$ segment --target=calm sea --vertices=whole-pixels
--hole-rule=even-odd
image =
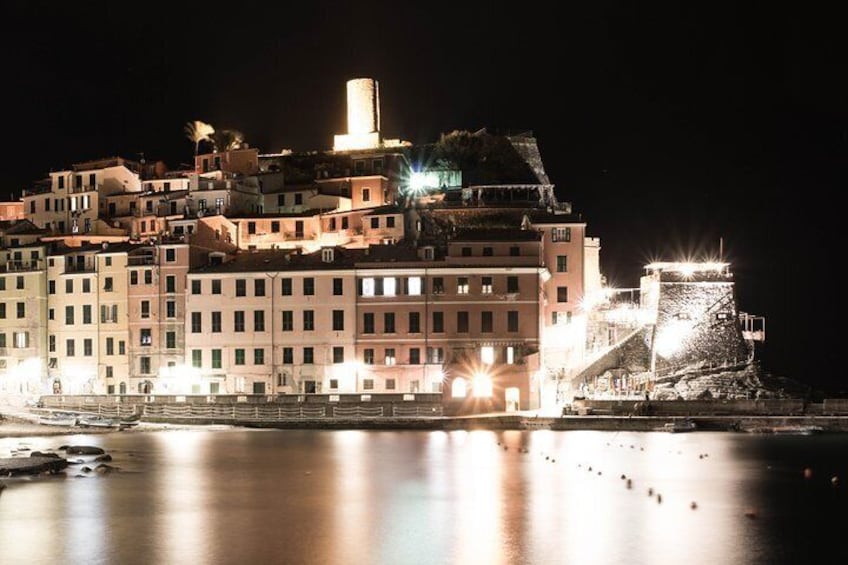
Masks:
[[[44,450],[70,443],[104,447],[120,471],[109,474],[83,473],[80,465],[71,466],[64,477],[7,478],[0,499],[0,563],[7,564],[493,564],[723,564],[848,563],[848,434],[809,436],[770,436],[724,433],[525,432],[301,431],[239,430],[136,432],[61,437],[0,439],[0,458],[23,447]]]

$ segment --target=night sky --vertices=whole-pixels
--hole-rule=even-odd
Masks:
[[[383,135],[427,143],[454,129],[533,130],[560,200],[569,201],[588,223],[589,235],[602,238],[602,269],[612,285],[634,287],[648,260],[717,256],[721,239],[736,276],[740,309],[767,317],[767,341],[759,353],[765,369],[828,391],[848,390],[848,375],[836,353],[842,346],[837,273],[837,224],[843,215],[835,198],[846,187],[848,148],[845,34],[836,15],[803,8],[676,5],[661,8],[540,6],[522,1],[503,11],[501,3],[425,2],[277,3],[274,8],[243,0],[218,9],[216,4],[61,2],[4,2],[0,37],[7,130],[0,193],[17,195],[35,180],[78,161],[116,155],[165,161],[172,169],[192,159],[193,147],[182,131],[186,122],[196,119],[244,132],[246,141],[261,151],[330,149],[333,134],[345,130],[345,81],[368,76],[380,81]]]

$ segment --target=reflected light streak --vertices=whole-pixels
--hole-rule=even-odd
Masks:
[[[451,470],[456,489],[463,495],[458,496],[456,513],[457,525],[456,555],[452,562],[467,564],[477,563],[484,564],[506,563],[507,556],[500,551],[504,534],[501,529],[502,497],[506,495],[500,487],[501,481],[501,460],[502,454],[493,433],[486,431],[471,431],[465,438],[468,448],[455,453],[454,464]]]
[[[209,534],[211,527],[207,517],[213,514],[207,511],[212,501],[208,499],[210,487],[207,483],[207,474],[203,466],[210,464],[211,457],[205,454],[205,444],[209,438],[208,432],[184,431],[176,431],[157,435],[168,464],[159,474],[159,495],[162,511],[158,514],[155,529],[162,542],[159,547],[161,553],[159,561],[163,563],[201,562],[191,556],[202,556],[210,543]]]
[[[340,563],[356,560],[354,556],[363,555],[361,547],[371,545],[371,529],[379,516],[371,515],[370,494],[367,488],[373,478],[369,475],[368,458],[372,455],[365,448],[368,433],[358,430],[333,432],[333,448],[338,454],[338,468],[332,475],[337,480],[334,489],[336,502],[333,508],[334,529],[339,533],[339,538],[332,548],[333,562]]]

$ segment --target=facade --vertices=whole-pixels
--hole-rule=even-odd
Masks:
[[[0,386],[49,394],[237,395],[440,393],[457,410],[474,403],[491,410],[527,410],[547,405],[560,380],[578,373],[588,361],[586,344],[594,334],[588,330],[583,298],[602,287],[599,264],[600,241],[587,236],[587,222],[556,199],[532,135],[498,136],[484,131],[451,133],[434,144],[420,147],[381,138],[377,81],[348,84],[358,108],[349,115],[349,133],[337,137],[334,151],[266,155],[247,147],[196,155],[193,169],[169,172],[159,163],[149,166],[116,157],[77,164],[34,184],[22,197],[24,219],[0,225],[0,245],[7,260],[6,291],[0,291],[7,317],[0,316],[1,361]],[[8,370],[28,359],[35,379],[26,386]],[[432,172],[421,163],[437,163]]]

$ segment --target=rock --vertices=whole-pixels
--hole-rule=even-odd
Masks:
[[[118,470],[118,468],[104,464],[100,464],[94,469],[96,473],[105,474],[110,473]]]
[[[32,453],[31,451],[30,457],[47,457],[54,458],[58,459],[61,458],[58,454],[50,452],[33,451]]]
[[[67,454],[90,455],[100,455],[106,452],[101,448],[93,446],[67,446],[66,450]]]
[[[91,471],[91,468],[87,466],[85,466],[81,468],[81,471],[87,473]]]
[[[97,456],[94,460],[96,462],[112,461],[112,457],[108,454],[104,454],[104,455]]]

